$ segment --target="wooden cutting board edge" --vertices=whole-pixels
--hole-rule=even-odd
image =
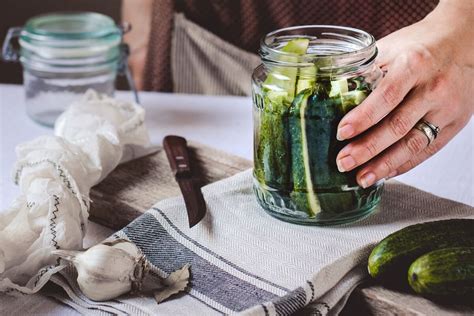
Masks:
[[[118,231],[146,211],[157,202],[167,198],[179,196],[180,191],[172,173],[164,150],[161,148],[155,153],[120,165],[99,184],[92,188],[90,195],[91,199],[90,220]],[[201,185],[205,185],[231,176],[252,167],[252,162],[248,160],[199,143],[190,141],[188,143],[191,158],[194,164],[194,175],[201,180]]]

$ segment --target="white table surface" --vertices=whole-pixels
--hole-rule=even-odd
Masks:
[[[142,104],[146,110],[146,122],[152,141],[159,145],[166,134],[176,134],[248,159],[252,159],[252,132],[251,99],[247,97],[208,96],[142,92],[140,96]],[[474,176],[473,171],[474,123],[471,119],[469,124],[444,148],[438,154],[408,173],[397,177],[398,180],[437,195],[474,206]],[[0,213],[20,193],[10,178],[15,159],[15,145],[41,135],[52,134],[54,130],[39,125],[28,118],[25,113],[23,90],[22,86],[14,85],[0,85]],[[111,231],[90,222],[88,237],[84,246],[92,244],[109,235]],[[59,306],[54,301],[50,300],[43,305],[41,310],[64,314],[75,313],[68,308]],[[131,100],[131,95],[127,92],[119,92],[116,97]],[[9,300],[1,295],[0,300]],[[15,304],[22,304],[18,300]]]
[[[141,101],[146,110],[146,122],[153,143],[161,144],[162,137],[168,134],[177,134],[192,140],[221,149],[248,159],[252,159],[252,133],[251,100],[247,97],[211,96],[140,92]],[[473,158],[474,138],[474,123],[472,119],[470,123],[444,148],[436,155],[408,173],[397,177],[398,180],[437,195],[472,205],[474,205],[474,162]],[[22,86],[13,85],[0,85],[0,150],[1,154],[0,167],[0,211],[6,208],[18,192],[11,180],[11,174],[15,159],[15,146],[21,142],[28,141],[39,135],[52,134],[52,129],[38,125],[26,116]],[[131,99],[129,92],[118,92],[117,98]]]

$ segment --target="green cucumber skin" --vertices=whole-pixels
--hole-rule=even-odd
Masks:
[[[329,93],[331,88],[331,82],[327,79],[320,79],[317,84],[315,93],[310,97],[307,115],[307,121],[312,123],[307,124],[307,131],[310,142],[311,164],[313,171],[313,182],[319,187],[337,187],[342,185],[357,186],[356,177],[355,177],[357,170],[342,173],[338,171],[336,163],[336,157],[340,150],[350,142],[348,141],[341,142],[337,140],[336,135],[339,122],[349,109],[356,107],[358,103],[342,106],[340,96],[333,97],[329,97]],[[369,91],[361,91],[367,95]]]
[[[254,152],[255,166],[255,173],[257,178],[260,182],[277,189],[284,190],[291,190],[291,184],[290,177],[291,172],[290,168],[289,137],[288,120],[287,116],[288,108],[284,103],[278,104],[271,102],[268,98],[263,97],[262,107],[255,109],[257,112],[254,116],[257,136],[255,137],[256,141]]]
[[[474,297],[474,247],[456,247],[452,248],[446,248],[430,252],[416,259],[411,265],[408,272],[408,281],[413,290],[418,293],[423,295],[446,296],[451,296],[460,297],[458,296]]]
[[[408,226],[384,238],[372,251],[368,260],[368,270],[370,275],[377,279],[390,279],[397,282],[406,278],[406,274],[411,263],[420,256],[428,252],[439,249],[451,247],[474,247],[474,240],[472,232],[474,225],[474,219],[451,219],[429,222]]]
[[[346,184],[348,179],[347,173],[342,173],[337,170],[336,161],[337,154],[343,145],[336,138],[337,127],[338,123],[342,117],[337,108],[338,104],[332,99],[328,98],[326,90],[321,88],[316,91],[309,99],[309,104],[307,114],[307,120],[309,123],[306,128],[308,136],[309,142],[310,161],[313,175],[313,182],[320,187],[336,186]]]
[[[272,180],[272,174],[271,170],[272,160],[271,150],[269,141],[271,138],[271,122],[269,117],[264,109],[263,97],[260,95],[255,95],[254,121],[255,134],[254,155],[255,168],[254,173],[258,180],[262,184]]]
[[[254,114],[255,125],[259,127],[254,132],[257,140],[254,148],[255,174],[259,182],[274,188],[281,190],[291,190],[291,178],[289,144],[289,131],[287,114],[289,110],[289,104],[292,102],[297,85],[298,69],[291,67],[283,67],[277,66],[268,75],[262,85],[268,87],[263,89],[262,94],[254,96],[254,102],[257,106],[255,110],[259,112]],[[308,39],[300,38],[289,41],[282,49],[282,51],[298,55],[305,54],[309,43]],[[277,99],[274,94],[271,98],[269,93],[277,91],[287,95]],[[295,61],[298,59],[294,56],[286,56],[281,60],[286,61]],[[269,87],[274,85],[275,91]]]
[[[282,190],[291,190],[291,183],[290,179],[291,173],[289,142],[288,114],[289,110],[287,106],[282,103],[276,111],[271,113],[272,123],[272,139],[271,141],[272,145],[274,169],[276,174],[274,179],[275,183],[271,185]]]
[[[309,99],[306,130],[308,137],[308,148],[310,160],[310,167],[312,176],[312,180],[316,188],[332,188],[347,184],[355,184],[355,176],[354,172],[348,173],[342,173],[337,170],[336,161],[336,157],[343,144],[336,139],[337,126],[339,121],[342,117],[338,112],[338,105],[333,98],[329,98],[327,93],[326,86],[320,84],[317,90]],[[353,209],[355,201],[352,193],[342,194],[341,192],[336,200],[331,194],[326,194],[319,192],[318,196],[322,209],[327,213],[338,213]]]
[[[303,160],[303,151],[300,114],[301,106],[307,103],[312,92],[309,88],[300,92],[295,98],[290,109],[289,124],[291,144],[291,167],[293,182],[293,190],[289,195],[299,210],[306,212],[309,216],[313,215],[307,199],[307,185],[305,175],[305,170]]]

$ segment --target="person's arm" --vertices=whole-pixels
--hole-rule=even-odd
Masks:
[[[151,16],[153,1],[151,0],[122,0],[122,21],[130,23],[131,27],[131,31],[125,35],[124,39],[130,48],[130,55],[128,60],[129,64],[135,84],[138,90],[142,90],[144,87],[143,77],[144,77],[149,40],[152,16]]]
[[[392,177],[410,170],[437,152],[451,140],[469,121],[474,111],[474,2],[470,0],[441,0],[437,8],[421,21],[395,32],[377,42],[379,50],[378,65],[387,72],[375,90],[364,102],[346,115],[341,121],[338,128],[338,140],[351,139],[356,136],[360,135],[340,151],[336,161],[340,171],[348,171],[362,165],[357,174],[357,181],[361,186],[366,187],[383,178]],[[429,145],[427,136],[413,127],[422,119],[440,127],[439,136]]]

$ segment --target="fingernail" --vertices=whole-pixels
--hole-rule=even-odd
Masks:
[[[391,171],[393,172],[389,173],[388,178],[392,178],[396,176],[397,175],[397,171]]]
[[[366,188],[370,186],[375,183],[376,178],[375,174],[371,172],[367,172],[367,173],[360,177],[360,183],[363,188]]]
[[[339,157],[343,157],[347,156],[351,153],[353,149],[353,145],[351,144],[349,144],[344,147],[344,148],[339,151],[338,156]]]
[[[346,124],[344,125],[338,129],[337,134],[336,136],[337,140],[341,141],[349,138],[355,133],[354,129],[350,124]]]
[[[356,166],[356,161],[351,157],[353,156],[347,156],[343,158],[336,161],[337,166],[339,171],[341,172],[345,172],[351,169]]]

